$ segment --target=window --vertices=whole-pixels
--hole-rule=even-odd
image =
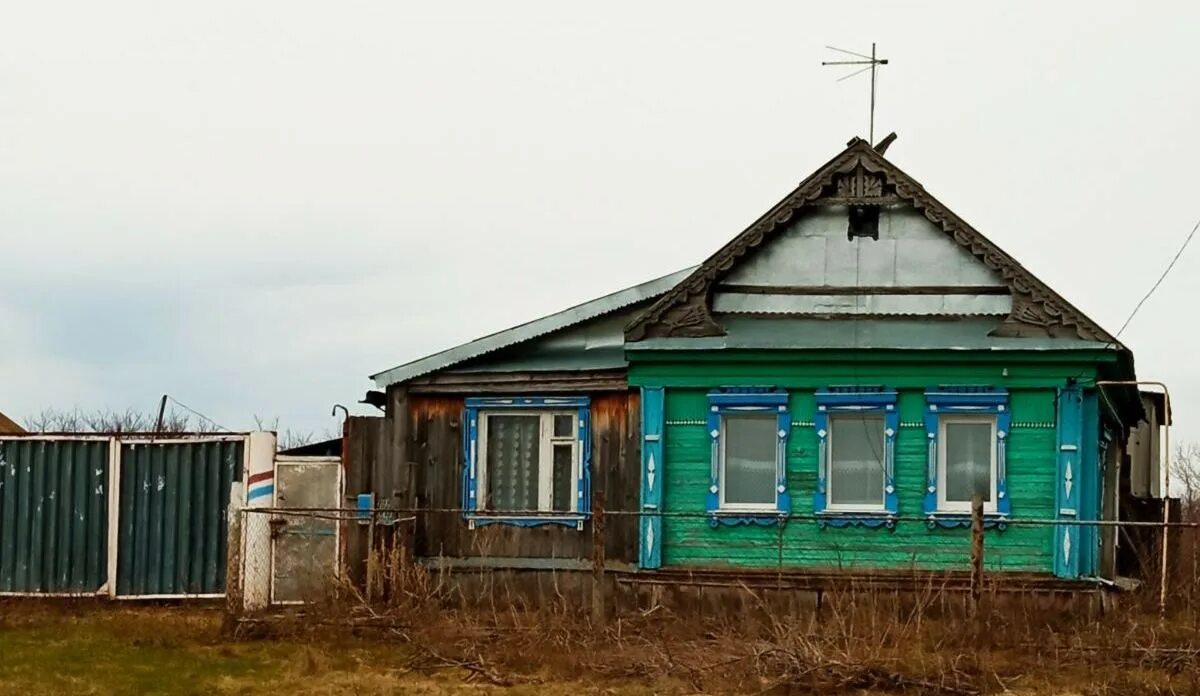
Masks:
[[[884,440],[884,420],[882,416],[864,416],[843,415],[830,418],[829,449],[828,509],[871,510],[884,510],[885,469]]]
[[[842,526],[853,525],[894,527],[898,506],[894,477],[894,442],[899,423],[895,391],[882,387],[832,387],[816,392],[817,411],[814,423],[819,438],[817,490],[813,499],[820,526]]]
[[[776,434],[776,418],[774,414],[761,415],[726,415],[722,417],[723,436],[721,440],[723,449],[721,479],[725,483],[721,490],[721,509],[776,509],[776,467],[778,455],[778,438]]]
[[[470,526],[495,522],[529,525],[555,523],[582,527],[582,519],[589,509],[589,478],[588,403],[586,398],[525,397],[512,399],[473,398],[467,400],[467,432],[464,462],[464,506]]]
[[[786,445],[791,423],[787,405],[787,394],[771,389],[723,390],[709,393],[709,415],[708,422],[712,451],[709,492],[707,505],[711,524],[775,524],[790,511],[790,498],[787,493],[785,469]]]
[[[972,497],[977,494],[983,498],[987,525],[1003,528],[1011,512],[1011,501],[1008,496],[1006,482],[1006,449],[1011,420],[1007,391],[989,386],[941,387],[926,391],[925,426],[929,450],[927,480],[924,509],[930,527],[968,526]]]
[[[943,417],[939,424],[939,438],[942,443],[939,456],[939,510],[970,512],[973,495],[977,494],[982,497],[986,511],[995,511],[996,430],[995,417]]]

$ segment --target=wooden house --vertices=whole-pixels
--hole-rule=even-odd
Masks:
[[[970,504],[976,494],[984,500],[988,571],[1051,584],[1117,576],[1117,535],[1079,522],[1117,519],[1130,486],[1127,438],[1155,404],[1124,383],[1135,379],[1132,355],[1124,345],[887,160],[882,147],[856,139],[701,265],[375,375],[385,413],[363,449],[378,479],[394,477],[394,483],[370,484],[379,504],[418,508],[415,554],[472,567],[583,569],[592,555],[592,513],[604,507],[604,549],[610,569],[626,569],[630,582],[680,582],[699,577],[747,578],[763,571],[796,577],[885,576],[968,569]]]

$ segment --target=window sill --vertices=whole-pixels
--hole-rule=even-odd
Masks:
[[[821,528],[831,527],[840,528],[855,526],[874,528],[884,527],[894,531],[896,523],[896,516],[893,512],[876,510],[867,511],[826,510],[817,513],[818,525]]]
[[[716,528],[720,526],[743,526],[753,525],[765,527],[783,525],[788,517],[788,513],[769,509],[761,510],[726,510],[710,511],[709,516],[709,523],[711,527]]]
[[[942,512],[926,513],[926,523],[929,529],[942,528],[946,529],[961,528],[971,528],[972,521],[970,513],[960,512]],[[983,525],[985,529],[996,529],[1001,532],[1007,529],[1009,520],[1008,515],[992,511],[984,513]]]
[[[522,527],[534,527],[550,525],[554,525],[574,528],[579,531],[583,531],[583,526],[589,515],[581,513],[569,513],[553,515],[514,515],[492,514],[464,514],[469,529],[475,529],[479,527],[497,524]]]

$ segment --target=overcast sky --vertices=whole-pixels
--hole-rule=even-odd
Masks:
[[[926,188],[1108,329],[1115,332],[1200,216],[1198,3],[979,3],[456,3],[346,2],[60,3],[0,0],[0,409],[20,420],[45,408],[153,408],[164,391],[231,428],[250,428],[256,414],[299,431],[332,428],[331,405],[360,400],[372,374],[431,352],[699,262],[867,128],[868,80],[820,65],[827,44],[863,52],[874,40],[890,63],[880,75],[876,134],[900,133],[888,156]],[[1190,422],[1200,410],[1200,332],[1193,317],[1200,294],[1200,243],[1190,250],[1122,337],[1134,349],[1140,377],[1167,380],[1176,398],[1180,433],[1200,439]]]

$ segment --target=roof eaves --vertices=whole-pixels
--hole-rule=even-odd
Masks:
[[[447,368],[465,361],[596,318],[613,311],[662,295],[691,273],[695,267],[690,267],[671,274],[654,279],[525,323],[372,375],[370,379],[380,388]]]

